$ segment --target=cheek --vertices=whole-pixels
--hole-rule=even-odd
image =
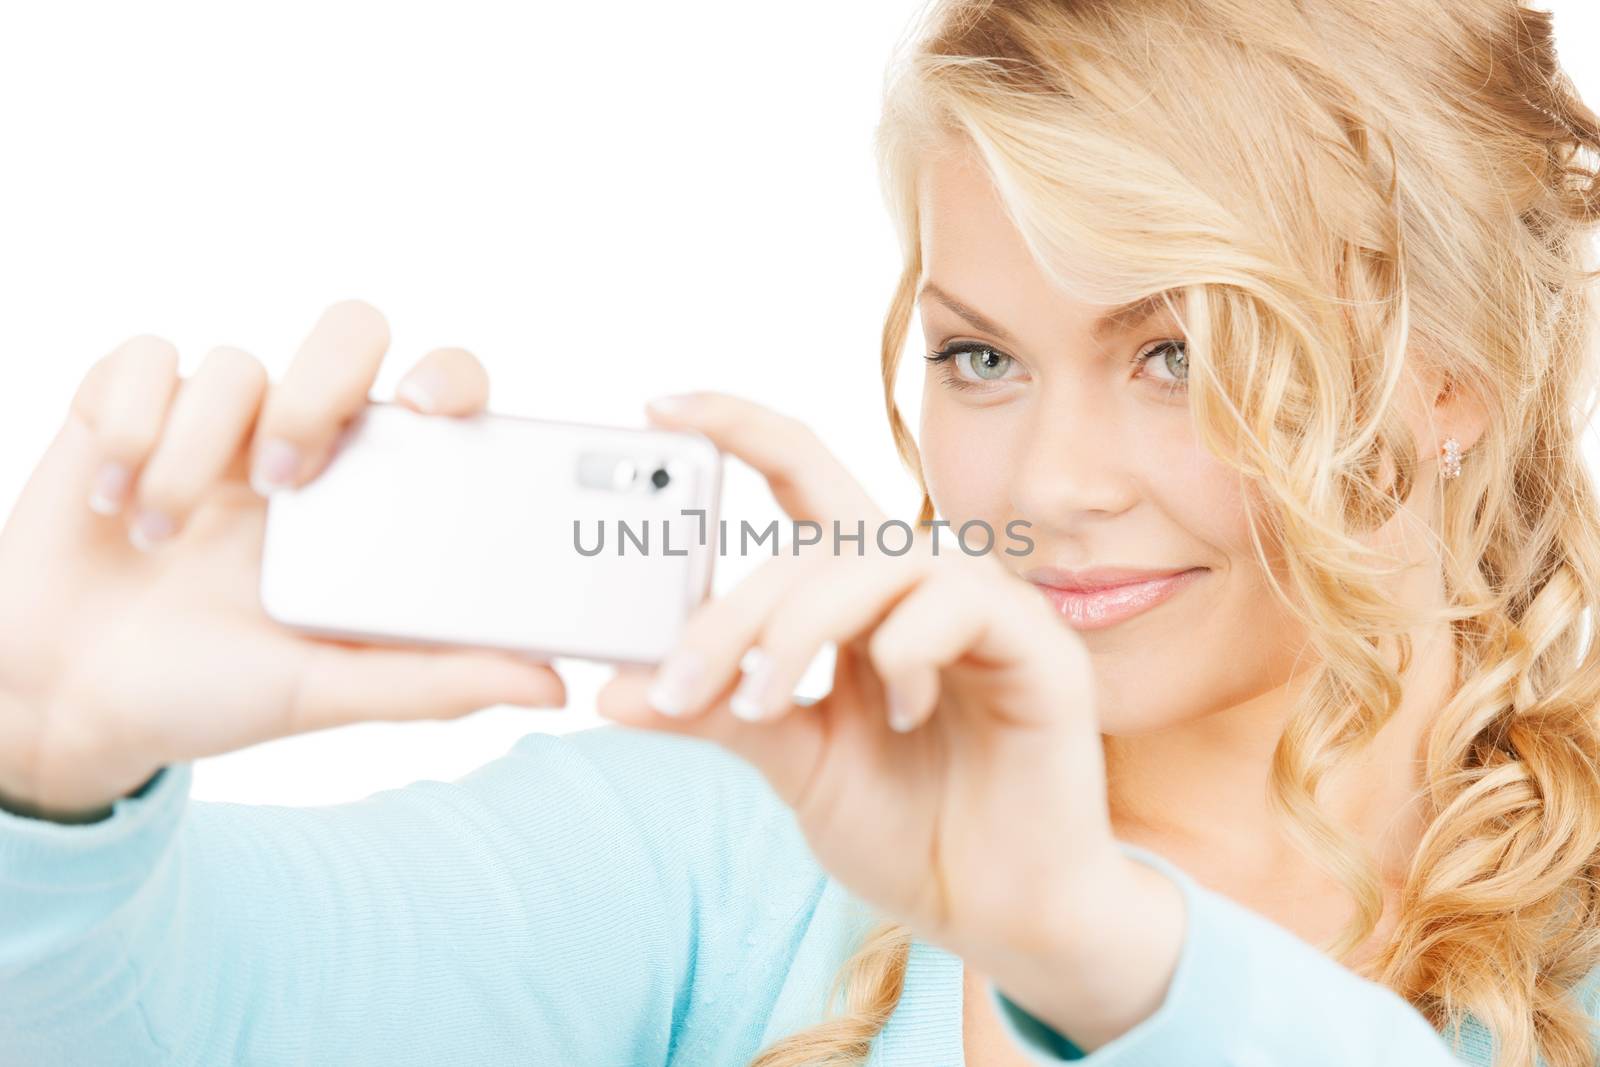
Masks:
[[[1194,562],[1231,569],[1251,555],[1244,490],[1232,469],[1206,452],[1186,436],[1182,441],[1174,440],[1151,456],[1147,469],[1150,485],[1158,487],[1163,509],[1173,523],[1188,533],[1187,541],[1203,547],[1216,558],[1216,563],[1203,559]]]
[[[923,474],[930,496],[939,515],[954,522],[983,519],[999,530],[1009,518],[1006,471],[1016,466],[1020,444],[1012,427],[1016,420],[1006,418],[999,411],[986,411],[943,401],[936,393],[937,387],[929,387],[923,398],[923,414],[918,436]]]
[[[1095,666],[1097,699],[1102,732],[1116,736],[1133,736],[1190,724],[1219,715],[1273,714],[1281,702],[1281,689],[1309,664],[1308,634],[1293,613],[1282,605],[1254,554],[1245,513],[1245,495],[1231,469],[1213,460],[1175,452],[1174,465],[1162,482],[1169,519],[1183,527],[1191,545],[1202,546],[1207,555],[1194,561],[1212,569],[1183,595],[1123,627],[1088,635],[1087,643]],[[1280,583],[1287,582],[1279,549],[1263,529],[1263,547]]]

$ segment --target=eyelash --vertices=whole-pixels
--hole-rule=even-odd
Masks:
[[[989,350],[1005,355],[997,347],[981,342],[954,342],[923,356],[928,363],[946,365],[945,384],[953,388],[968,390],[983,389],[984,385],[961,378],[951,362],[955,356],[968,352]],[[1129,362],[1134,366],[1139,366],[1171,344],[1186,352],[1186,340],[1175,338],[1169,338],[1158,341],[1136,353]],[[1169,396],[1186,391],[1186,379],[1162,382],[1163,395]]]

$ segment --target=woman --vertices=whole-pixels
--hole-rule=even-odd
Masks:
[[[932,6],[890,79],[878,147],[906,261],[883,338],[885,396],[896,441],[924,486],[925,537],[899,557],[864,542],[777,559],[695,614],[680,646],[656,672],[621,670],[601,693],[601,712],[621,726],[529,738],[474,775],[317,810],[188,803],[189,760],[271,737],[367,718],[447,717],[497,702],[559,705],[562,681],[546,668],[489,652],[385,650],[298,638],[265,620],[253,593],[265,493],[315,478],[341,425],[364,403],[389,339],[381,315],[356,300],[330,307],[278,384],[246,353],[220,348],[181,383],[170,344],[138,336],[94,366],[0,538],[0,796],[0,1059],[7,1063],[224,1062],[823,1064],[1591,1064],[1600,979],[1599,671],[1581,620],[1600,599],[1600,510],[1579,453],[1596,362],[1588,245],[1600,220],[1600,126],[1557,67],[1548,15],[1507,1],[1368,3],[1357,0],[946,0]],[[658,423],[699,429],[763,473],[791,516],[851,530],[886,519],[804,426],[736,398],[704,392],[656,406]],[[488,386],[470,354],[433,351],[404,379],[401,401],[445,417],[479,410]],[[892,402],[896,366],[915,312],[930,352],[917,445]],[[839,645],[833,692],[809,708],[785,696],[815,649]],[[1030,551],[966,553],[952,533],[979,520],[995,531],[1024,520]]]

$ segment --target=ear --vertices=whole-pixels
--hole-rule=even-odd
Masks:
[[[1476,393],[1468,389],[1459,380],[1435,379],[1433,390],[1433,406],[1430,418],[1432,426],[1429,437],[1419,440],[1419,446],[1431,448],[1433,456],[1438,457],[1446,437],[1455,437],[1463,454],[1469,452],[1479,440],[1487,427],[1488,409]]]
[[[1419,474],[1436,470],[1444,460],[1444,441],[1454,436],[1464,456],[1480,439],[1487,426],[1488,410],[1479,397],[1462,382],[1449,380],[1433,361],[1408,361],[1398,398],[1415,440]],[[1386,461],[1384,478],[1392,477],[1392,470]],[[1422,480],[1425,485],[1430,475]]]

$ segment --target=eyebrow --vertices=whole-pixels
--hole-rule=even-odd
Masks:
[[[1163,290],[1115,307],[1097,318],[1092,328],[1092,335],[1098,339],[1112,332],[1132,330],[1165,307],[1167,295],[1173,290]],[[1013,345],[1018,343],[1015,338],[995,322],[950,295],[929,280],[921,288],[916,299],[920,302],[923,295],[929,295],[975,327]]]

